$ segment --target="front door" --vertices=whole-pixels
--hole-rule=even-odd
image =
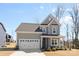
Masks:
[[[47,49],[48,47],[48,38],[43,38],[42,45],[43,43],[42,48],[43,49]]]
[[[45,43],[45,38],[43,38],[42,45],[42,49],[45,49],[46,44]]]

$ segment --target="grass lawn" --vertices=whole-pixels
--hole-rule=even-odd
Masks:
[[[9,56],[15,51],[0,51],[0,56]]]
[[[79,50],[73,49],[72,50],[68,50],[64,51],[66,50],[56,51],[46,51],[43,53],[47,56],[79,56]]]
[[[16,43],[9,43],[9,45],[6,45],[8,49],[9,48],[15,48],[16,47]]]

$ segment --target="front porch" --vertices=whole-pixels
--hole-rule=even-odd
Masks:
[[[49,48],[63,48],[64,44],[64,37],[62,36],[41,36],[41,46],[40,44],[41,49],[45,50]]]

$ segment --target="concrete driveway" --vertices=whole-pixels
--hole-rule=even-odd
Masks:
[[[16,51],[9,56],[45,56],[44,53],[40,52],[32,52],[28,53],[23,51]]]

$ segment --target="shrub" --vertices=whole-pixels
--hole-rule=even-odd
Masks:
[[[52,48],[52,51],[56,51],[56,48]]]
[[[67,50],[66,46],[65,48],[64,46],[63,50]]]
[[[51,48],[48,48],[47,51],[51,51]]]
[[[19,47],[17,46],[13,49],[15,50],[19,50]]]
[[[58,48],[55,50],[62,50],[62,48]]]

